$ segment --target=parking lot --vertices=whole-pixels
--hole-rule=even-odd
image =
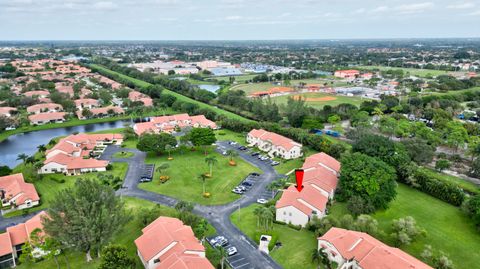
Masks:
[[[245,268],[243,269],[251,268],[250,264],[244,253],[237,252],[236,254],[227,257],[227,261],[230,266],[234,269]],[[207,237],[206,239],[209,244],[213,247],[216,247],[212,245],[212,240],[217,236],[213,236],[211,237]],[[226,250],[233,246],[229,243],[222,247]]]

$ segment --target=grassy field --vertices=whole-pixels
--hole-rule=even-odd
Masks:
[[[423,77],[435,76],[442,75],[450,73],[456,73],[454,72],[438,70],[426,69],[406,68],[395,67],[375,66],[356,66],[353,68],[357,69],[370,70],[378,70],[382,71],[391,70],[396,70],[400,69],[404,70],[404,72],[414,76]]]
[[[312,269],[317,267],[311,263],[311,253],[317,246],[317,241],[314,233],[306,230],[297,231],[285,225],[273,224],[273,233],[278,235],[278,242],[282,243],[281,247],[270,252],[273,259],[286,269]],[[262,231],[257,228],[257,220],[253,212],[259,205],[255,204],[248,207],[236,211],[230,217],[231,221],[244,233],[253,240],[258,243],[259,239],[257,236]]]
[[[372,216],[379,221],[379,228],[385,231],[387,235],[391,233],[391,228],[392,220],[407,216],[411,216],[415,218],[419,226],[426,230],[427,235],[408,246],[401,248],[414,256],[419,257],[423,249],[425,244],[430,244],[435,251],[443,251],[447,253],[457,269],[477,268],[480,257],[480,251],[474,251],[480,249],[480,233],[475,227],[471,220],[458,208],[404,185],[400,184],[397,190],[398,194],[396,198],[390,205],[389,209],[377,212]],[[344,204],[336,202],[330,209],[331,214],[335,216],[341,216],[347,212]],[[383,241],[392,245],[390,237]]]
[[[98,173],[88,173],[78,176],[66,176],[62,174],[50,174],[44,175],[42,179],[33,182],[41,200],[41,204],[39,206],[28,209],[28,212],[33,212],[37,211],[42,210],[49,207],[54,198],[56,193],[61,190],[69,187],[73,186],[76,180],[81,178],[82,179],[90,178],[91,179],[96,179]],[[128,164],[124,163],[112,163],[113,168],[109,171],[100,173],[107,174],[111,174],[120,178],[124,179],[128,168]],[[3,217],[10,217],[17,216],[22,214],[22,210],[18,210],[5,215]],[[18,173],[23,171],[23,165],[19,165],[14,169],[14,173]],[[65,182],[61,183],[62,178]]]
[[[226,140],[230,141],[234,141],[240,144],[245,145],[246,145],[246,134],[238,133],[225,129],[220,129],[222,130],[217,130],[215,131],[216,137],[218,141],[226,141]]]
[[[229,118],[246,122],[250,122],[251,120],[242,117],[238,115],[228,111],[215,107],[205,103],[200,102],[180,94],[167,89],[166,88],[163,92],[170,95],[175,96],[179,100],[196,104],[201,108],[207,108],[212,110],[221,115],[223,115]],[[130,81],[136,85],[140,87],[146,87],[152,84],[122,74],[108,69],[100,65],[95,64],[91,64],[92,67],[96,68],[105,72],[113,75],[117,75],[122,78]]]
[[[159,182],[160,172],[156,171],[152,182],[139,184],[139,188],[175,197],[182,200],[203,204],[224,204],[241,198],[230,191],[251,172],[261,172],[259,169],[243,161],[239,157],[235,158],[237,165],[233,167],[228,164],[229,159],[216,152],[211,148],[208,156],[215,156],[218,161],[213,167],[213,176],[207,179],[205,184],[206,188],[206,192],[209,192],[213,195],[209,198],[204,198],[202,195],[203,190],[202,181],[198,178],[200,174],[209,172],[209,168],[205,161],[205,156],[203,150],[191,151],[187,151],[183,153],[178,152],[172,153],[173,160],[168,161],[166,155],[160,156],[149,155],[146,160],[146,163],[153,164],[157,167],[161,163],[167,162],[171,167],[161,174],[170,176],[170,180],[163,184]]]
[[[161,215],[176,217],[176,212],[174,209],[158,205],[148,201],[142,200],[136,198],[124,197],[125,205],[131,217],[130,221],[112,238],[111,243],[123,245],[127,247],[128,255],[136,260],[136,269],[144,268],[143,267],[140,260],[137,255],[134,240],[142,234],[140,229],[144,228],[143,225],[137,217],[136,211],[137,212],[144,210],[148,210],[154,207],[160,207]],[[71,268],[93,269],[98,268],[100,261],[97,257],[91,263],[86,263],[85,254],[77,251],[69,251],[67,254],[68,260]],[[57,268],[53,260],[47,260],[32,264],[23,264],[17,267],[23,269],[44,269]],[[66,262],[62,256],[59,256],[59,262],[60,268],[67,268]],[[207,234],[211,235],[215,233],[215,229],[210,225]]]
[[[243,74],[245,75],[234,76],[235,80],[235,82],[240,83],[245,83],[245,82],[250,80],[259,74]],[[230,76],[216,76],[218,77],[212,76],[205,79],[207,80],[211,79],[211,80],[215,79],[219,81],[224,81],[229,82]]]
[[[336,106],[340,104],[345,103],[352,104],[358,107],[364,101],[369,99],[364,99],[360,97],[351,97],[347,96],[335,95],[324,93],[303,93],[301,94],[295,94],[295,96],[301,96],[305,100],[306,104],[310,106],[318,109],[322,109],[325,105]],[[286,104],[289,97],[294,95],[283,95],[285,96],[272,97],[272,101],[276,102],[278,104]],[[330,98],[332,100],[327,100],[326,98]]]

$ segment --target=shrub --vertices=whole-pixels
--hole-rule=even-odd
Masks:
[[[167,182],[170,178],[170,176],[163,175],[159,177],[160,183],[162,183],[162,184]]]
[[[301,230],[302,228],[302,226],[300,225],[296,225],[289,223],[288,222],[287,226],[293,229],[297,230]]]
[[[427,174],[420,170],[414,172],[412,179],[412,186],[417,189],[439,199],[456,206],[460,206],[465,199],[465,195],[462,189],[455,185],[449,182],[444,182],[431,177]]]
[[[107,171],[112,170],[113,167],[112,164],[108,164],[106,167],[106,169]]]
[[[65,179],[63,177],[59,178],[55,177],[51,177],[52,180],[58,183],[65,183]]]
[[[211,193],[207,192],[205,193],[203,193],[203,197],[206,198],[210,198],[211,197]]]

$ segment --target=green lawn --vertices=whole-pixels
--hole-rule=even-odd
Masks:
[[[273,233],[278,234],[278,238],[277,242],[281,242],[283,246],[278,249],[274,249],[270,254],[274,260],[280,264],[284,269],[302,269],[317,268],[311,262],[311,254],[313,250],[317,248],[317,241],[314,233],[306,230],[297,231],[285,225],[275,224],[273,226]],[[262,232],[257,227],[257,220],[253,212],[255,208],[261,206],[259,205],[255,204],[248,207],[238,210],[230,216],[231,221],[244,233],[258,244],[259,238],[256,237]]]
[[[234,76],[235,80],[235,82],[241,83],[245,83],[245,82],[254,78],[254,77],[258,75],[259,74],[243,74],[245,75]],[[224,81],[229,82],[230,80],[230,76],[212,76],[207,78],[206,79],[206,80],[213,79],[211,80],[215,79],[219,81]]]
[[[445,71],[439,70],[426,69],[406,68],[395,67],[375,66],[356,66],[355,69],[372,70],[379,70],[383,71],[388,70],[396,70],[400,69],[404,70],[405,73],[409,73],[410,75],[422,77],[435,76],[442,75],[450,73],[456,73],[454,72]]]
[[[246,134],[239,133],[226,129],[223,129],[219,130],[215,130],[216,137],[218,141],[226,141],[226,140],[230,141],[234,141],[240,144],[245,145],[246,145]]]
[[[187,151],[183,153],[178,152],[172,153],[173,160],[169,161],[165,155],[159,156],[149,155],[146,160],[146,163],[158,165],[165,162],[170,163],[170,168],[162,174],[170,176],[170,180],[163,184],[159,182],[160,173],[156,171],[152,182],[139,184],[139,188],[167,195],[183,200],[203,204],[225,204],[241,197],[230,191],[251,172],[261,172],[259,169],[247,163],[240,158],[236,157],[237,166],[233,167],[228,164],[229,158],[215,152],[210,147],[208,156],[215,156],[218,161],[213,167],[213,177],[206,179],[206,191],[211,193],[213,197],[205,198],[202,195],[203,189],[201,180],[198,178],[200,174],[209,172],[209,168],[205,161],[205,156],[202,148],[195,151]]]
[[[345,103],[352,104],[358,107],[364,101],[369,99],[358,97],[353,96],[351,97],[347,96],[335,95],[324,93],[304,93],[300,94],[296,94],[296,96],[302,96],[305,100],[307,105],[318,109],[322,109],[325,105],[336,106],[340,104]],[[292,95],[285,95],[283,96],[273,97],[272,100],[278,104],[286,104],[288,99]],[[330,100],[324,101],[312,99],[315,98],[327,98],[325,97],[337,98],[334,100]]]
[[[398,195],[387,210],[377,212],[372,216],[379,221],[379,226],[387,235],[391,233],[391,226],[392,220],[407,216],[411,216],[415,218],[418,224],[428,232],[425,238],[421,238],[412,244],[401,249],[419,258],[425,244],[431,244],[434,250],[446,252],[453,262],[457,269],[466,268],[477,268],[480,257],[480,237],[480,233],[475,227],[471,220],[458,208],[430,196],[407,186],[400,184],[397,189]],[[336,202],[330,209],[331,214],[335,216],[341,216],[347,212],[344,204]],[[391,240],[383,238],[386,243],[392,244]]]
[[[69,187],[73,186],[76,180],[80,178],[83,179],[87,178],[96,179],[98,173],[88,173],[78,176],[66,176],[62,174],[50,174],[44,175],[42,179],[33,182],[41,200],[41,204],[39,206],[28,209],[28,212],[33,212],[45,209],[49,207],[56,193],[61,190]],[[125,177],[128,166],[128,164],[124,163],[112,163],[113,168],[109,171],[100,173],[107,174],[111,174],[119,177],[123,179]],[[3,217],[11,217],[20,215],[24,212],[22,210],[18,210],[5,215]],[[21,172],[24,166],[20,165],[14,169],[14,172]],[[60,183],[60,182],[63,178],[66,182]]]
[[[135,154],[131,152],[125,151],[119,151],[121,152],[117,152],[114,154],[113,155],[114,158],[130,158],[134,156]]]
[[[246,122],[250,122],[252,121],[243,117],[228,111],[215,107],[205,103],[201,102],[195,100],[180,94],[164,88],[163,94],[164,93],[174,96],[179,100],[187,102],[196,104],[201,108],[207,108],[212,110],[221,115],[223,115],[229,118]],[[110,74],[117,75],[122,78],[130,81],[136,85],[140,87],[146,87],[150,85],[150,83],[130,77],[125,75],[108,69],[100,65],[94,64],[89,65],[93,68],[98,69]]]
[[[157,205],[151,202],[135,198],[124,197],[125,204],[131,218],[129,222],[112,238],[111,242],[115,244],[121,244],[127,247],[128,255],[136,260],[136,268],[143,268],[140,260],[137,255],[134,240],[142,234],[140,229],[144,228],[143,225],[137,217],[136,212],[143,210],[148,210],[154,207],[161,207],[161,215],[176,217],[176,212],[174,209],[163,206]],[[73,251],[69,251],[67,256],[70,264],[70,268],[94,269],[98,268],[99,262],[98,257],[89,263],[86,262],[84,253]],[[21,269],[44,269],[57,268],[53,260],[46,260],[48,261],[43,261],[33,264],[24,264],[17,267]],[[62,256],[59,257],[60,268],[67,268],[66,264]],[[210,225],[207,234],[211,235],[215,234],[215,229]]]

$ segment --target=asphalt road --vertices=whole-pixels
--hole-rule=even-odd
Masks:
[[[226,141],[218,141],[217,146],[225,150],[232,149],[237,151],[242,159],[257,167],[264,172],[256,178],[256,182],[249,191],[248,191],[237,200],[229,204],[212,206],[196,205],[193,212],[207,219],[215,228],[218,234],[225,236],[229,241],[229,243],[237,248],[239,253],[229,258],[230,263],[234,269],[273,269],[282,268],[270,256],[258,251],[256,243],[251,240],[230,222],[229,216],[236,210],[243,208],[255,203],[257,199],[265,197],[266,189],[267,185],[280,177],[273,168],[272,166],[232,146]],[[135,149],[129,149],[116,146],[109,146],[102,155],[101,159],[116,162],[124,162],[128,164],[128,168],[123,187],[116,192],[119,195],[139,198],[170,207],[174,207],[178,200],[172,197],[139,189],[137,186],[144,167],[146,154]],[[11,225],[23,222],[33,215],[22,217],[18,217],[5,219],[0,216],[0,231]],[[120,151],[127,151],[136,154],[130,158],[114,158],[113,154]]]

